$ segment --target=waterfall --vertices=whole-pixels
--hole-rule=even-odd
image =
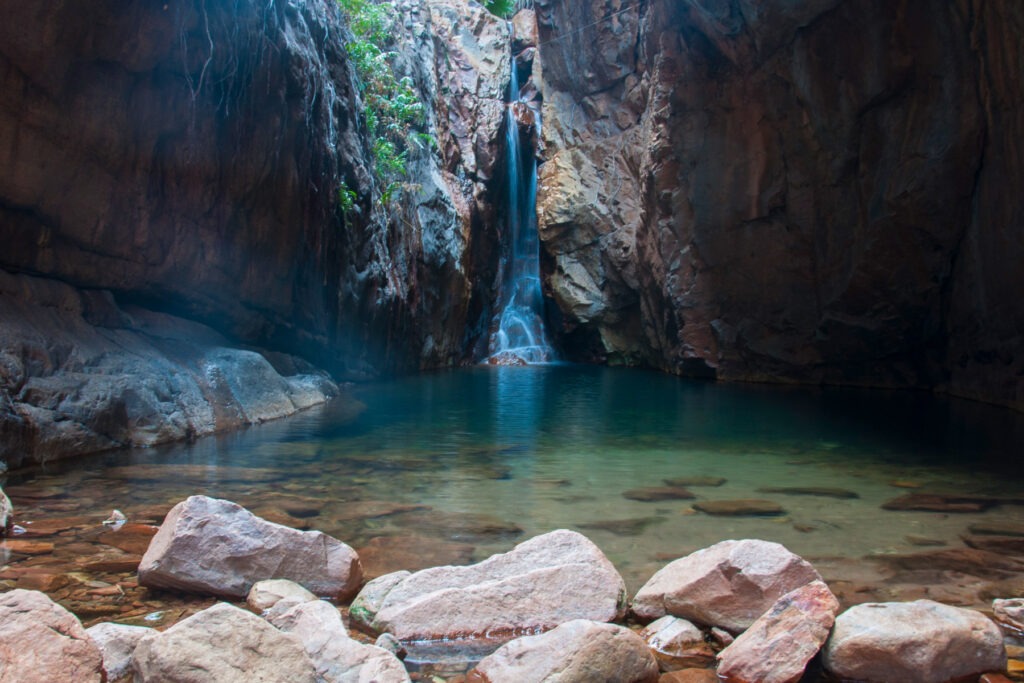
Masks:
[[[513,60],[509,102],[506,111],[506,130],[508,197],[506,235],[512,242],[503,262],[499,315],[496,319],[497,328],[490,338],[488,363],[497,364],[527,364],[549,362],[555,358],[544,328],[539,259],[539,241],[536,216],[537,161],[534,153],[523,154],[516,111],[527,112],[535,122],[538,138],[540,133],[540,112],[521,99],[516,65]]]

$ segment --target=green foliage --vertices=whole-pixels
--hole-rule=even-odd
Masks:
[[[356,191],[352,190],[343,180],[338,189],[338,197],[339,205],[346,216],[353,210],[357,197]]]
[[[515,0],[484,0],[483,5],[488,11],[496,16],[503,18],[507,18],[515,12],[516,8],[516,4]]]
[[[388,2],[375,2],[371,0],[337,0],[347,18],[354,37],[346,46],[355,68],[364,105],[364,119],[372,141],[375,174],[382,188],[381,200],[385,207],[403,186],[399,179],[405,176],[409,149],[428,149],[435,144],[431,135],[413,130],[424,123],[424,109],[411,78],[406,77],[398,78],[395,72],[396,52],[387,50],[395,19],[393,6]]]

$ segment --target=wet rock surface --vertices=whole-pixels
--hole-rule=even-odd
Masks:
[[[258,580],[288,578],[321,596],[350,597],[360,585],[362,571],[355,551],[342,542],[317,531],[301,532],[262,520],[237,504],[204,496],[193,496],[173,507],[139,564],[139,580],[142,585],[240,598],[244,598]]]
[[[812,581],[820,581],[821,577],[810,564],[776,543],[754,540],[725,541],[672,562],[657,572],[638,592],[632,601],[632,610],[641,619],[653,620],[668,614],[709,626],[718,626],[734,633],[745,630],[783,595]]]
[[[560,530],[539,536],[519,544],[512,550],[467,567],[437,567],[408,575],[384,576],[363,589],[352,611],[353,618],[379,632],[391,633],[401,640],[429,640],[480,637],[507,641],[518,633],[550,628],[574,619],[612,621],[623,614],[625,607],[625,587],[620,575],[599,549],[585,537],[575,532]]]
[[[49,683],[59,680],[72,680],[87,683],[99,683],[104,680],[102,657],[100,651],[75,616],[40,592],[16,589],[0,594],[0,679],[6,683]]]
[[[1006,666],[1006,654],[999,629],[990,621],[979,613],[926,600],[919,600],[911,603],[869,603],[852,607],[837,618],[834,629],[824,649],[823,660],[825,668],[841,678],[873,682],[900,680],[909,683],[940,683],[989,671],[1003,671]]]
[[[658,679],[658,668],[653,656],[641,638],[628,629],[617,625],[584,620],[574,620],[563,624],[544,634],[519,638],[506,644],[480,662],[467,678],[470,683],[511,683],[524,681],[549,682],[560,681],[605,680],[626,683],[655,683]]]
[[[706,668],[714,662],[715,652],[706,641],[703,632],[690,621],[667,615],[649,624],[639,633],[656,657],[660,670],[665,672],[693,668]]]

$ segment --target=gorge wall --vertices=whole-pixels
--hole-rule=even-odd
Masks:
[[[159,443],[284,414],[257,410],[222,387],[272,383],[288,405],[289,381],[320,386],[314,364],[341,380],[462,363],[487,333],[497,257],[490,199],[509,64],[507,26],[481,9],[459,0],[408,0],[395,11],[394,37],[402,76],[412,78],[427,107],[422,130],[437,139],[437,148],[410,152],[400,201],[384,207],[357,81],[345,47],[352,38],[336,2],[325,0],[218,0],[22,3],[0,0],[0,314],[0,460],[13,465],[121,445]],[[355,190],[354,207],[346,213],[338,205],[341,184]],[[252,363],[222,362],[225,352],[261,355]],[[174,346],[191,334],[190,348]],[[305,394],[292,407],[310,405]],[[328,383],[318,400],[333,393]]]
[[[1013,302],[1024,281],[1024,196],[1015,190],[1024,183],[1024,90],[1023,8],[1011,1],[912,2],[813,0],[791,3],[596,0],[578,3],[536,0],[545,129],[538,213],[556,325],[571,358],[655,366],[675,373],[740,380],[925,387],[1024,408],[1024,309]]]

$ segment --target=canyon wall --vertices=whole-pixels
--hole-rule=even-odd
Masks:
[[[1024,309],[1013,300],[1024,282],[1024,205],[1021,139],[1024,9],[1010,1],[809,0],[767,5],[742,0],[655,2],[537,0],[545,129],[538,214],[545,257],[547,290],[558,306],[552,317],[571,358],[653,366],[681,374],[715,378],[933,388],[1024,409]]]
[[[218,0],[26,3],[0,0],[0,248],[2,332],[0,339],[0,435],[6,435],[1,459],[13,464],[132,444],[149,444],[238,425],[235,419],[181,419],[181,409],[169,395],[184,392],[185,412],[233,411],[232,402],[211,389],[209,359],[224,349],[262,352],[264,365],[293,354],[343,380],[463,363],[486,335],[498,264],[491,192],[509,65],[507,26],[465,0],[411,0],[396,6],[394,36],[399,75],[411,77],[428,110],[421,130],[438,142],[410,152],[398,201],[384,205],[357,79],[345,46],[353,38],[334,0]],[[152,348],[159,339],[178,338],[195,331],[195,348],[170,356]],[[114,313],[96,323],[87,303],[97,301]],[[339,207],[342,184],[356,191],[351,211]],[[161,385],[141,401],[131,391],[132,377],[144,390]],[[192,388],[183,392],[168,374],[184,377]],[[172,334],[149,323],[174,319]],[[260,372],[238,375],[239,382],[260,381]],[[240,423],[268,417],[259,411]],[[61,432],[75,438],[47,439]]]

